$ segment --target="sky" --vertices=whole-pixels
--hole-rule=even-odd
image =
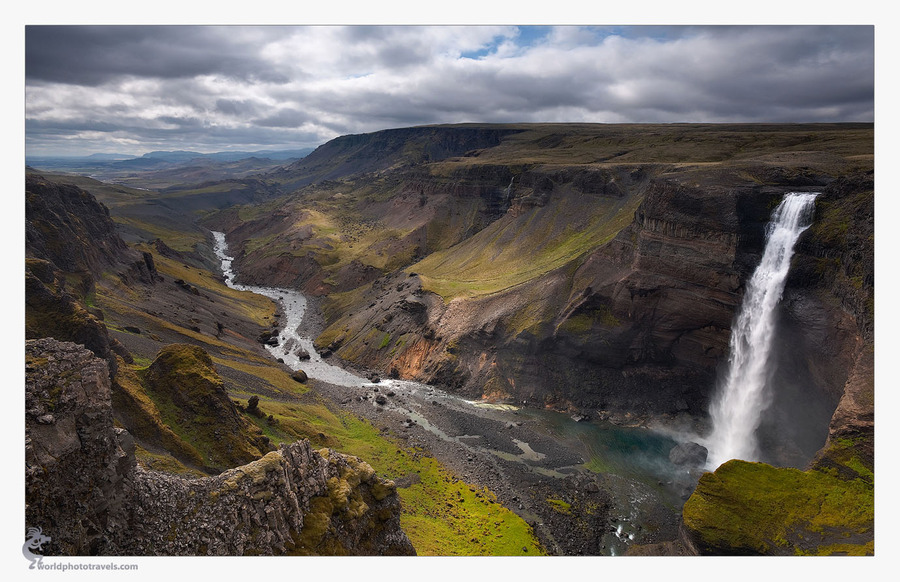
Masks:
[[[685,26],[478,25],[152,26],[60,26],[30,25],[25,27],[25,146],[27,155],[82,155],[99,152],[139,155],[153,150],[244,151],[314,147],[340,135],[427,124],[474,122],[873,122],[875,89],[874,27],[869,25]]]

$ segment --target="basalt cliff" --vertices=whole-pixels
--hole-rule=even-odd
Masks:
[[[871,490],[874,334],[874,196],[871,127],[857,126],[503,126],[503,133],[481,134],[467,147],[426,149],[472,128],[412,128],[337,140],[277,176],[294,191],[268,206],[219,213],[207,223],[227,232],[245,281],[297,286],[323,299],[327,327],[316,342],[322,351],[393,376],[433,383],[471,398],[554,408],[628,424],[663,421],[702,432],[720,368],[727,359],[731,322],[765,243],[765,227],[772,210],[789,191],[818,191],[814,225],[801,237],[780,311],[774,398],[759,430],[767,463],[840,475],[848,480],[833,485]],[[686,510],[685,538],[691,551],[714,553],[824,553],[832,534],[798,545],[769,531],[762,536],[783,541],[733,547],[710,542],[700,533],[716,522],[693,497]],[[702,478],[695,499],[723,496],[725,478],[713,484],[715,472]],[[832,523],[820,514],[800,517],[788,527],[805,533],[817,519]],[[851,537],[870,540],[872,523],[864,516]],[[416,156],[402,157],[383,144],[400,141]],[[732,490],[735,506],[751,506]]]

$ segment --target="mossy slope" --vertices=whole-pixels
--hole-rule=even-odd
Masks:
[[[832,471],[813,470],[805,471],[788,468],[777,468],[764,464],[733,460],[702,476],[695,492],[685,504],[683,512],[683,527],[686,535],[700,553],[720,555],[874,555],[874,486],[871,473],[847,479]]]
[[[417,448],[410,448],[368,422],[339,410],[311,391],[295,402],[286,402],[266,397],[260,397],[259,408],[273,417],[274,423],[259,417],[250,417],[276,445],[307,437],[315,446],[327,447],[363,459],[381,476],[395,482],[402,502],[401,524],[419,555],[444,556],[517,555],[541,555],[547,553],[535,537],[532,528],[521,518],[498,502],[493,493],[486,489],[474,487],[456,477],[436,460]],[[317,510],[324,515],[332,503],[322,499]],[[326,527],[324,517],[319,525]]]
[[[229,397],[209,355],[201,347],[183,344],[172,344],[162,349],[156,359],[141,375],[148,395],[153,401],[166,425],[201,454],[206,468],[221,470],[252,461],[268,451],[267,439],[263,439],[261,432],[245,420]]]

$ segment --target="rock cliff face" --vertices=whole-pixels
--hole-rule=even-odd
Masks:
[[[780,364],[793,384],[807,381],[821,388],[819,394],[785,393],[785,379],[775,385],[781,390],[762,429],[763,439],[817,451],[803,471],[734,460],[703,476],[685,507],[681,539],[693,553],[707,554],[820,555],[870,555],[874,553],[874,239],[873,234],[874,190],[870,175],[859,175],[837,180],[825,187],[817,203],[817,217],[807,236],[800,241],[783,303],[783,328]],[[827,440],[803,443],[801,427],[817,415],[826,421],[817,434],[827,434]],[[828,401],[837,404],[824,411],[814,409],[825,390]]]
[[[75,186],[51,182],[36,174],[28,174],[26,178],[26,256],[47,260],[63,271],[69,273],[88,273],[96,277],[108,270],[118,274],[127,281],[137,279],[151,284],[157,276],[152,257],[147,253],[140,253],[129,248],[119,235],[106,207],[100,203],[89,193]]]
[[[720,369],[727,359],[731,322],[743,296],[743,285],[759,261],[771,212],[787,191],[819,191],[816,223],[800,240],[782,307],[776,401],[762,428],[764,445],[778,463],[802,467],[821,446],[864,335],[871,332],[871,178],[863,158],[825,152],[828,142],[790,128],[727,128],[718,140],[707,133],[715,128],[566,128],[569,133],[520,127],[482,142],[458,128],[441,128],[441,134],[472,146],[446,149],[447,156],[404,155],[440,138],[422,128],[341,138],[290,169],[311,182],[321,179],[315,168],[331,168],[330,180],[303,189],[274,214],[227,224],[228,236],[242,252],[236,267],[248,281],[291,285],[328,297],[324,303],[328,327],[316,343],[351,362],[480,397],[591,411],[632,421],[659,416],[705,418]],[[373,244],[367,230],[355,235],[349,217],[390,231],[390,238]],[[872,144],[857,143],[861,154]],[[356,167],[347,160],[370,160]]]
[[[313,451],[306,440],[286,445],[253,462],[212,477],[191,480],[139,468],[134,457],[134,442],[126,431],[113,427],[109,377],[106,363],[79,345],[50,339],[26,341],[26,525],[40,528],[52,540],[43,547],[44,555],[221,555],[324,554],[377,555],[414,554],[413,548],[399,526],[399,500],[393,483],[379,478],[367,463],[329,450]]]
[[[25,276],[26,298],[26,338],[52,337],[85,345],[98,356],[105,359],[114,375],[117,367],[116,354],[127,362],[132,358],[123,346],[109,335],[102,321],[102,311],[88,309],[85,299],[94,291],[98,279],[108,274],[127,285],[138,283],[152,285],[160,280],[151,255],[133,250],[126,245],[117,232],[108,210],[89,193],[75,186],[51,182],[36,174],[27,174],[26,179],[26,249]]]
[[[356,303],[353,315],[334,322],[318,342],[348,359],[385,370],[396,368],[403,376],[455,387],[473,396],[506,397],[565,407],[608,409],[644,414],[704,413],[715,381],[716,369],[727,353],[731,322],[742,295],[742,283],[760,255],[770,205],[784,193],[775,189],[700,189],[669,182],[653,182],[642,192],[643,200],[630,223],[609,242],[542,275],[488,295],[445,300],[424,288],[425,275],[404,273],[374,281]],[[558,211],[558,200],[583,195],[566,193],[562,184],[529,212],[517,196],[503,221],[511,223],[519,211],[539,230],[541,217]],[[390,336],[391,346],[382,346],[380,339]]]

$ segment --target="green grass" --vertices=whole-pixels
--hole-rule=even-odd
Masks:
[[[345,413],[334,411],[311,393],[302,403],[287,403],[261,397],[259,407],[278,421],[272,426],[263,419],[253,420],[274,442],[289,442],[299,438],[309,438],[317,446],[332,448],[340,452],[360,457],[372,466],[380,476],[390,479],[408,481],[408,486],[398,488],[403,508],[401,523],[419,555],[455,556],[502,555],[540,555],[545,553],[527,523],[498,502],[490,491],[472,486],[456,478],[436,460],[423,454],[422,450],[409,448],[379,431],[368,422]]]
[[[286,394],[299,395],[306,393],[309,389],[307,385],[299,383],[295,380],[282,368],[271,363],[253,364],[233,359],[213,356],[212,359],[217,366],[230,368],[250,375],[265,381],[271,387]]]
[[[607,242],[633,220],[634,212],[643,198],[639,195],[633,195],[624,200],[605,198],[586,199],[570,194],[553,200],[547,206],[532,209],[516,217],[508,215],[458,245],[433,253],[407,270],[420,274],[425,288],[440,295],[447,301],[460,297],[475,297],[496,293],[520,284],[559,268]]]
[[[562,514],[567,515],[571,515],[571,504],[561,499],[547,498],[546,500],[549,505],[556,511]]]

